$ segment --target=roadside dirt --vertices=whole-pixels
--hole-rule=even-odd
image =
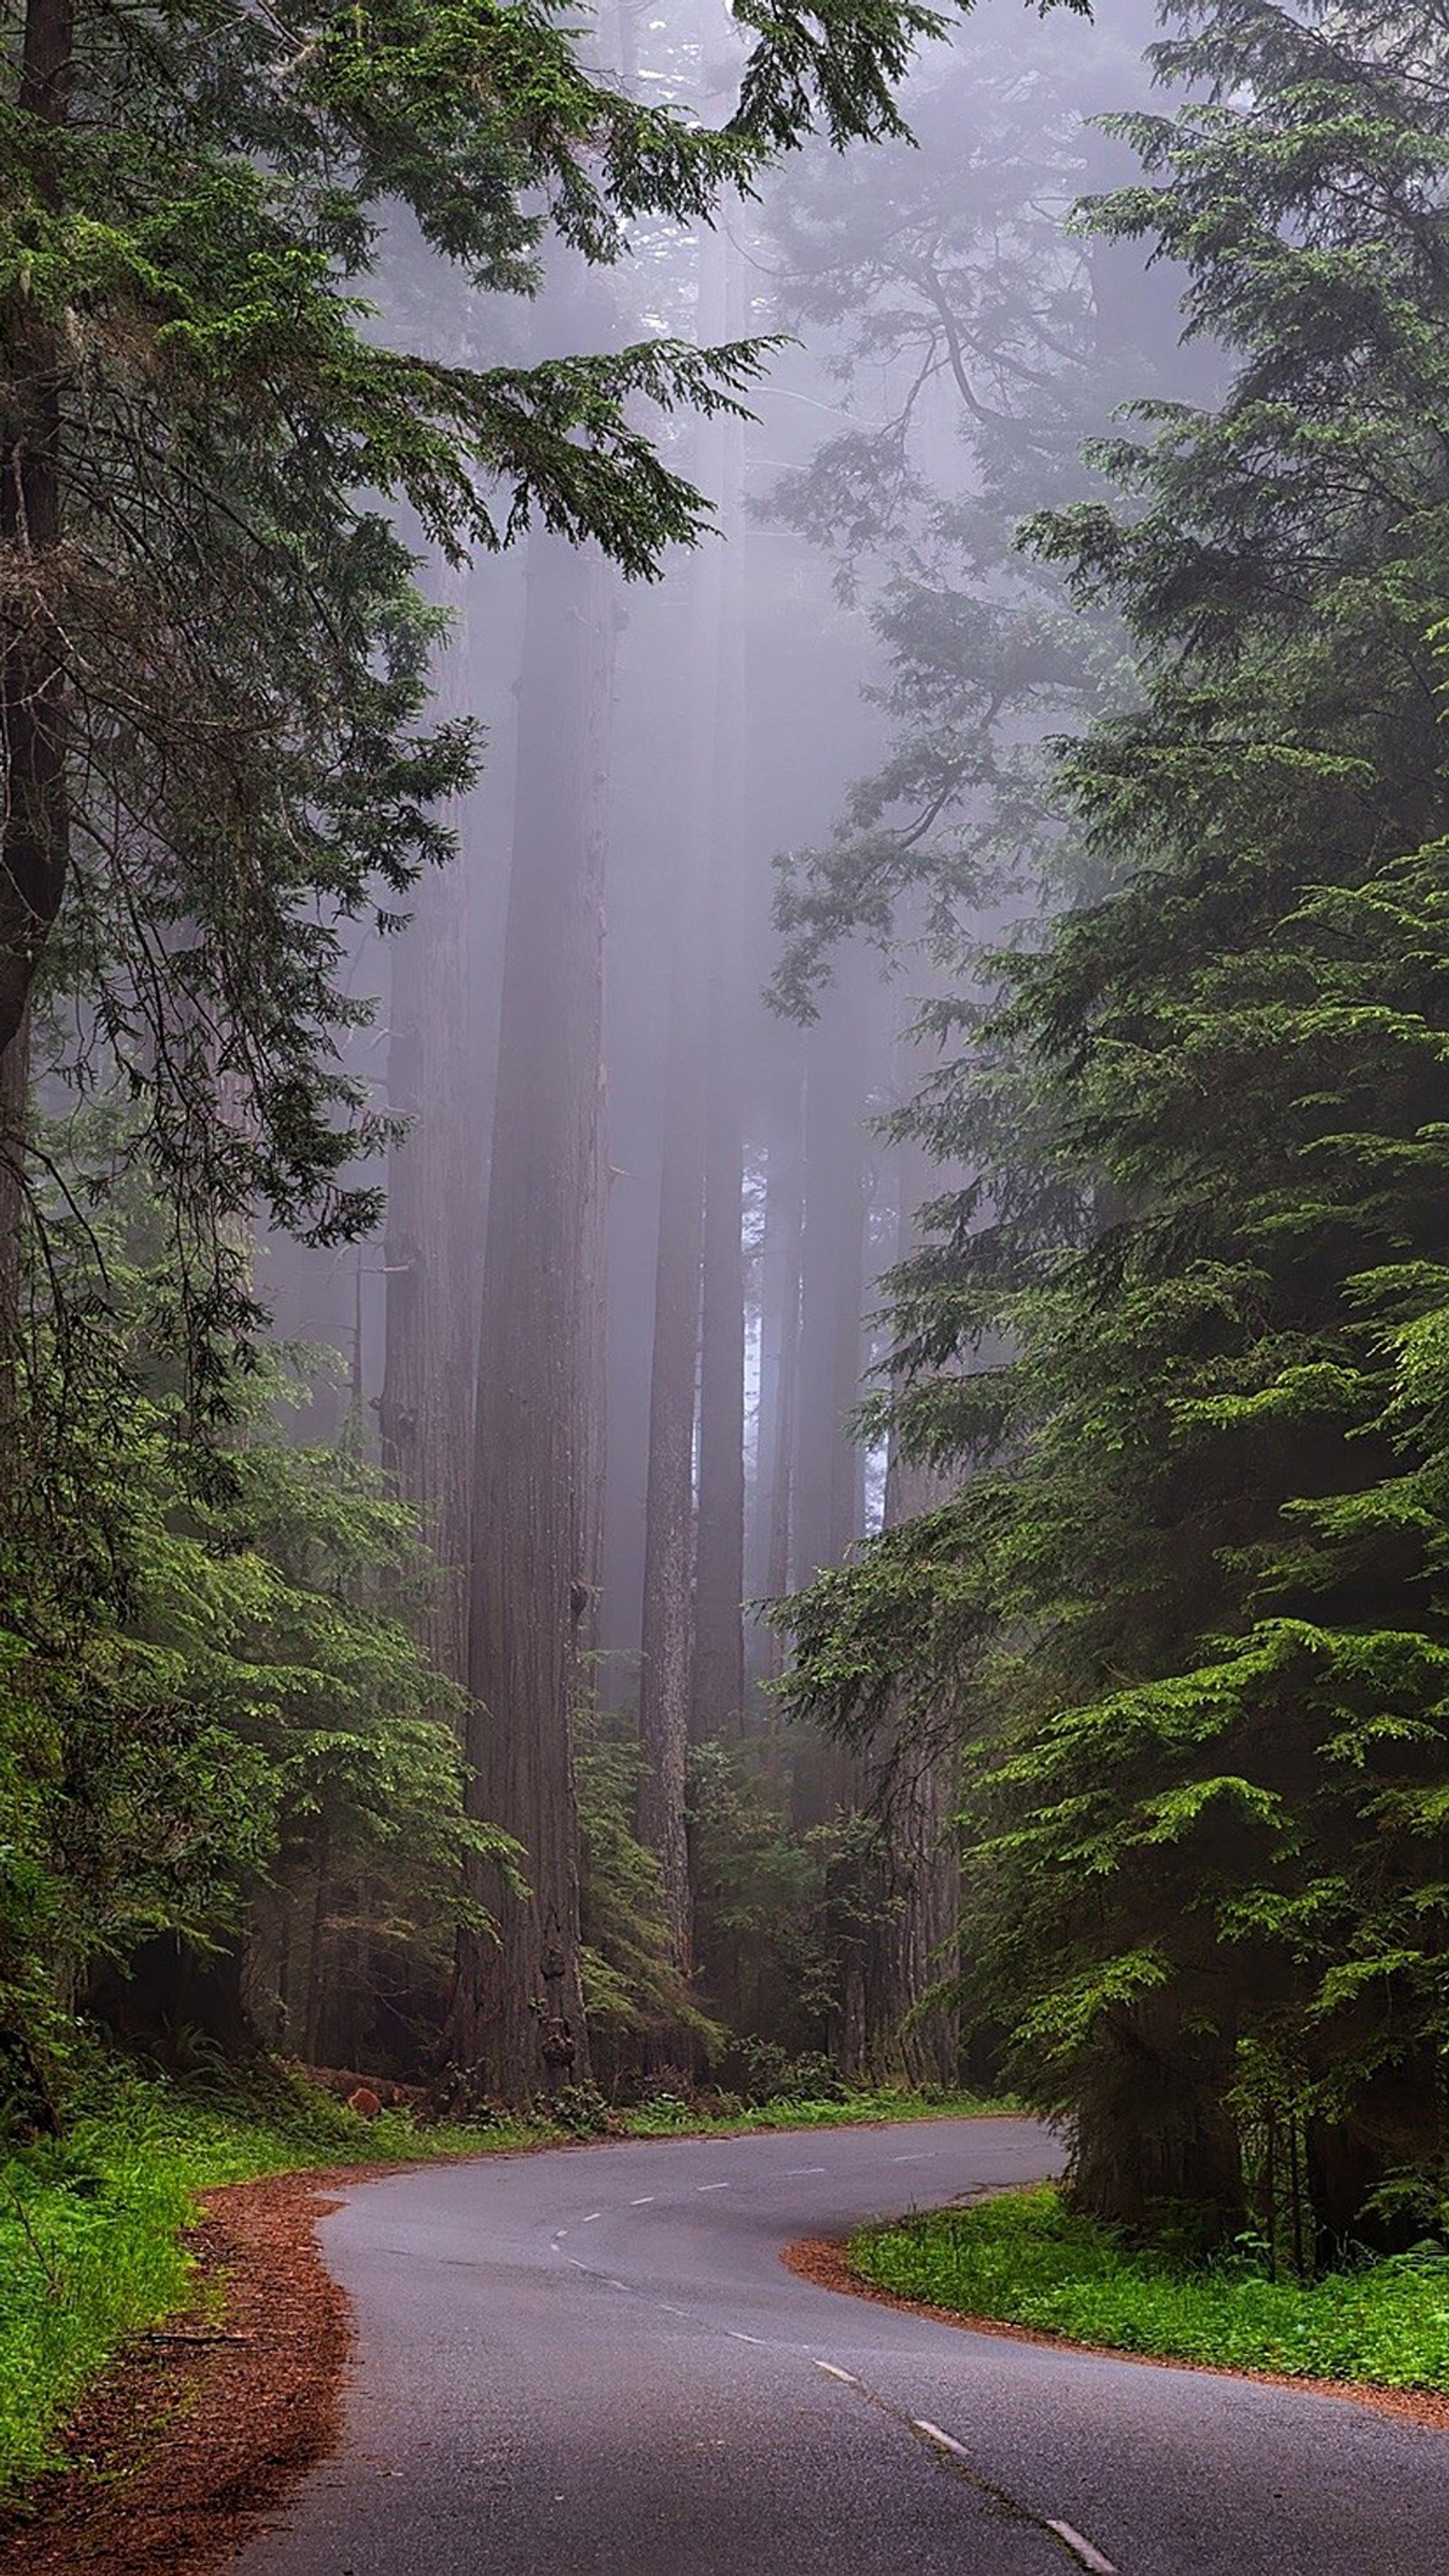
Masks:
[[[1233,2370],[1209,2364],[1124,2351],[1118,2348],[1076,2343],[1070,2339],[996,2319],[974,2317],[905,2298],[860,2278],[849,2266],[843,2241],[805,2240],[786,2247],[781,2258],[788,2269],[818,2287],[875,2302],[964,2331],[1019,2342],[1094,2353],[1111,2360],[1148,2368],[1179,2370],[1249,2380],[1306,2394],[1346,2400],[1438,2432],[1449,2432],[1449,2397],[1258,2371]]]
[[[283,2176],[212,2191],[188,2240],[197,2261],[196,2294],[189,2310],[135,2341],[90,2393],[62,2439],[71,2467],[32,2486],[21,2512],[0,2520],[0,2555],[9,2576],[205,2576],[239,2550],[260,2516],[275,2508],[336,2440],[351,2333],[346,2300],[323,2268],[314,2228],[341,2188],[373,2176],[351,2168],[344,2173]]]

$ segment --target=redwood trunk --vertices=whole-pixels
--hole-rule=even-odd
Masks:
[[[765,1230],[761,1262],[761,1348],[756,1507],[760,1589],[769,1601],[784,1599],[791,1581],[792,1483],[797,1406],[803,1218],[803,1083],[793,1068],[788,1097],[768,1142]],[[765,1663],[769,1675],[780,1671],[779,1632],[766,1630]]]
[[[456,1684],[467,1681],[467,1607],[473,1419],[478,1323],[475,1288],[481,1245],[485,1141],[479,1130],[480,1078],[471,911],[476,890],[465,803],[450,818],[460,837],[459,857],[445,867],[428,869],[415,890],[412,922],[393,944],[389,1042],[389,1108],[410,1122],[408,1135],[389,1152],[384,1266],[386,1277],[384,1376],[379,1411],[382,1459],[401,1496],[415,1508],[438,1565],[437,1583],[416,1623],[420,1641],[432,1661]],[[444,671],[442,713],[465,712],[469,628],[460,616]]]
[[[954,1819],[959,1803],[957,1737],[948,1711],[924,1716],[898,1703],[872,1752],[872,1765],[883,1784],[887,1817],[881,1917],[866,1979],[866,2059],[875,2079],[951,2083],[959,2078],[959,2020],[953,2004],[945,2002],[922,2015],[921,1999],[933,1988],[953,1981],[959,1966],[961,1870]],[[921,1144],[912,1140],[899,1153],[896,1261],[904,1264],[921,1245],[920,1209],[945,1185],[940,1168]],[[910,1464],[893,1440],[887,1474],[884,1523],[894,1528],[946,1501],[953,1482],[930,1468]]]
[[[673,1958],[687,1968],[690,1949],[690,1897],[684,1808],[693,1626],[693,1458],[701,1266],[703,1090],[698,1037],[699,944],[692,884],[686,879],[680,888],[668,1055],[650,1395],[639,1711],[641,1766],[638,1820],[640,1839],[659,1863]]]
[[[452,2033],[454,2054],[509,2103],[525,2101],[545,2087],[544,2014],[556,2008],[572,2029],[575,2078],[588,2072],[579,1967],[579,1858],[571,1725],[579,1589],[580,1487],[593,1471],[578,1419],[594,1244],[602,984],[602,896],[615,621],[610,574],[599,555],[541,536],[531,542],[519,719],[518,776],[483,1280],[475,1459],[469,1641],[471,1804],[521,1843],[528,1892],[520,1895],[495,1868],[482,1873],[499,1940],[466,1933],[460,1943]],[[545,1980],[545,1956],[561,1975]]]
[[[881,1916],[866,1978],[866,2064],[874,2080],[952,2084],[960,2076],[958,2008],[948,1998],[922,2013],[922,1999],[937,1986],[950,1986],[959,1971],[960,1859],[954,1819],[959,1805],[956,1739],[948,1717],[922,1722],[898,1707],[876,1757],[889,1767]],[[895,1526],[943,1502],[947,1488],[931,1471],[908,1467],[893,1456],[887,1480],[886,1526]]]
[[[706,1121],[693,1729],[697,1740],[740,1736],[744,1709],[744,1421],[743,1114],[740,1033],[750,1006],[743,964],[744,781],[745,749],[742,585],[744,572],[743,426],[736,422],[717,426],[710,440],[708,476],[718,508],[721,542],[706,551],[701,588],[701,791],[708,801],[699,838],[707,869],[708,975],[708,1101]],[[741,299],[732,246],[724,233],[706,236],[700,337],[736,336]]]
[[[792,1579],[797,1588],[838,1563],[862,1530],[863,1460],[851,1431],[851,1415],[860,1393],[864,1251],[865,1062],[871,1034],[856,979],[832,996],[822,1023],[813,1031],[806,1076],[804,1213],[798,1403],[792,1492]],[[797,1828],[809,1829],[852,1805],[855,1787],[852,1762],[840,1747],[807,1738],[797,1758],[792,1809]]]
[[[851,1414],[860,1394],[864,1249],[864,1172],[867,1093],[865,1061],[872,1031],[854,978],[850,986],[835,993],[811,1038],[806,1079],[804,1213],[800,1371],[794,1483],[793,1578],[798,1585],[836,1564],[861,1528],[861,1455],[851,1435]]]

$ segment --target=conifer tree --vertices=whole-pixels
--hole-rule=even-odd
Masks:
[[[1018,2068],[1040,2102],[1073,2122],[1078,2199],[1138,2228],[1188,2202],[1210,2229],[1239,2223],[1242,2143],[1265,2100],[1286,2104],[1303,2137],[1324,2244],[1413,2222],[1412,2184],[1442,2153],[1446,1613],[1442,1362],[1446,1239],[1443,655],[1449,80],[1440,13],[1422,6],[1286,9],[1273,0],[1179,0],[1158,67],[1193,94],[1179,114],[1122,121],[1145,175],[1095,212],[1105,238],[1157,245],[1188,271],[1190,317],[1233,355],[1232,386],[1216,410],[1153,403],[1101,456],[1120,497],[1042,519],[1033,542],[1126,621],[1143,699],[1069,748],[1063,784],[1116,893],[1066,920],[1039,956],[1003,963],[995,1025],[923,1123],[990,1173],[995,1215],[974,1198],[898,1281],[901,1348],[915,1361],[917,1451],[992,1459],[991,1469],[802,1607],[800,1699],[840,1723],[859,1723],[894,1688],[954,1697],[973,1741],[968,1950],[977,2007],[1009,2014]],[[971,1350],[997,1331],[1014,1356],[972,1376]]]

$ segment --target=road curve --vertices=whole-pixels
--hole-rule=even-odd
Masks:
[[[817,2288],[784,2270],[778,2255],[788,2241],[1046,2173],[1052,2144],[1028,2122],[992,2120],[568,2149],[409,2173],[354,2191],[324,2228],[326,2258],[356,2304],[358,2353],[343,2447],[311,2477],[286,2517],[245,2551],[233,2576],[906,2576],[1061,2576],[1073,2567],[1150,2576],[1432,2576],[1449,2567],[1449,2441],[1342,2400],[980,2336]]]

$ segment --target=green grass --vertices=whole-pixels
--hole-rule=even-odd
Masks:
[[[1449,2254],[1427,2253],[1341,2271],[1306,2286],[1224,2266],[1189,2271],[1125,2247],[1112,2232],[1067,2212],[1053,2189],[1006,2194],[968,2209],[943,2211],[861,2231],[849,2244],[849,2262],[862,2278],[893,2292],[966,2315],[998,2319],[1125,2351],[1223,2366],[1421,2391],[1449,2392]]]
[[[58,2433],[88,2383],[129,2339],[156,2326],[188,2301],[192,2270],[181,2240],[202,2189],[277,2172],[508,2151],[559,2142],[560,2131],[540,2121],[422,2128],[393,2111],[366,2122],[333,2100],[281,2077],[247,2093],[226,2077],[182,2084],[104,2069],[72,2105],[63,2144],[37,2146],[0,2163],[0,2503],[57,2460]],[[609,2115],[608,2135],[643,2138],[851,2124],[865,2120],[941,2117],[996,2107],[967,2096],[921,2098],[888,2093],[853,2093],[839,2100],[784,2100],[704,2119],[673,2097]]]
[[[127,2339],[157,2324],[187,2301],[192,2270],[180,2236],[195,2214],[195,2194],[212,2186],[292,2169],[393,2161],[533,2143],[537,2129],[417,2129],[395,2112],[365,2122],[328,2098],[278,2083],[249,2098],[232,2091],[107,2074],[69,2120],[63,2145],[35,2147],[0,2164],[0,2500],[55,2461],[56,2433],[88,2382]]]
[[[639,2138],[681,2135],[719,2136],[781,2130],[1014,2114],[1020,2107],[1014,2100],[960,2092],[920,2093],[885,2088],[849,2091],[834,2097],[787,2096],[756,2105],[743,2105],[703,2117],[681,2098],[672,2096],[614,2113],[615,2134]]]

